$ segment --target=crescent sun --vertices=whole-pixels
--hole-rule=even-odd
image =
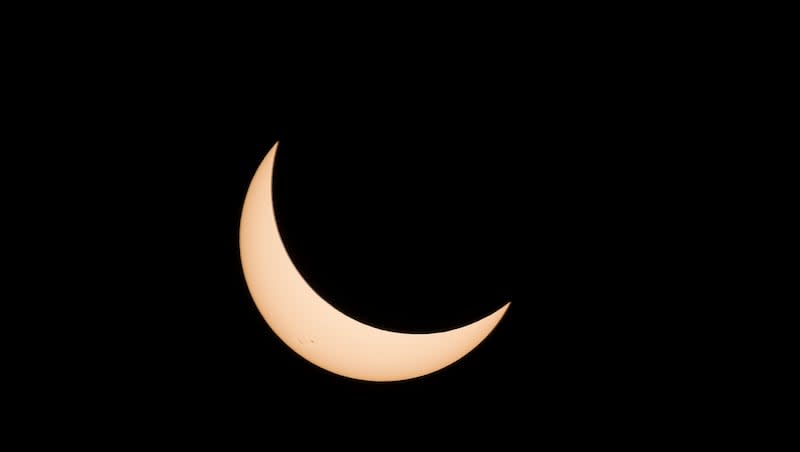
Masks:
[[[305,281],[293,263],[281,239],[274,212],[272,188],[272,177],[278,142],[268,153],[256,171],[248,189],[243,206],[239,233],[241,261],[247,286],[259,311],[269,326],[283,342],[298,354],[313,364],[333,373],[355,379],[371,381],[399,381],[423,376],[441,369],[459,360],[475,348],[493,331],[510,306],[510,302],[483,318],[467,325],[443,332],[412,334],[396,332],[376,328],[360,322],[337,310],[317,294]]]

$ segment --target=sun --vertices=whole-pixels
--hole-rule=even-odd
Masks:
[[[272,199],[272,177],[278,142],[268,153],[254,175],[244,201],[240,226],[240,254],[246,282],[257,307],[269,326],[286,345],[311,363],[336,374],[355,379],[374,381],[394,381],[415,378],[437,371],[459,360],[475,348],[494,330],[509,308],[510,302],[482,319],[456,329],[441,332],[422,334],[409,334],[384,330],[361,323],[337,310],[318,295],[302,277],[294,265],[283,244],[275,217]]]

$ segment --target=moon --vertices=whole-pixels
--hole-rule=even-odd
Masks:
[[[269,326],[284,343],[306,360],[330,372],[353,379],[371,381],[399,381],[423,376],[441,369],[459,360],[475,348],[493,331],[510,306],[510,302],[482,319],[461,327],[441,332],[417,334],[402,333],[376,328],[358,321],[337,310],[316,293],[303,278],[293,263],[281,239],[274,212],[272,186],[272,178],[278,142],[268,152],[256,171],[248,189],[243,206],[239,233],[241,262],[247,286],[259,311]]]

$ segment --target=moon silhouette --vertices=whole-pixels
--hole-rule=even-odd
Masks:
[[[294,265],[281,239],[274,212],[272,188],[272,177],[278,142],[267,154],[254,175],[244,201],[240,226],[240,255],[246,283],[257,307],[269,326],[283,342],[298,354],[313,364],[333,373],[355,379],[371,381],[399,381],[423,376],[444,368],[462,358],[482,342],[497,325],[508,309],[510,302],[482,319],[458,328],[441,332],[417,334],[402,333],[376,328],[360,322],[337,310],[317,294],[303,278]]]

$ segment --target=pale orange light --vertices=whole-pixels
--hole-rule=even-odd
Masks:
[[[354,320],[334,308],[317,294],[305,281],[295,267],[282,242],[275,218],[272,197],[272,174],[278,144],[276,143],[256,171],[245,199],[240,226],[240,251],[245,278],[251,294],[261,314],[280,339],[297,353],[312,363],[331,372],[351,378],[374,381],[393,381],[419,377],[441,369],[460,359],[481,343],[496,326],[509,307],[508,303],[493,313],[469,325],[443,332],[424,334],[407,334],[378,329]]]

